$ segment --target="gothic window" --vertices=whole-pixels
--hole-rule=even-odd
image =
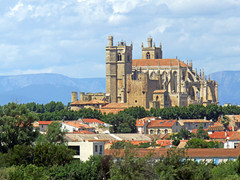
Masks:
[[[118,53],[118,59],[116,60],[121,61],[122,59],[122,57],[120,53]]]
[[[176,70],[173,74],[173,92],[176,93],[177,91],[177,74]]]
[[[148,51],[146,54],[146,59],[150,59],[150,53]]]

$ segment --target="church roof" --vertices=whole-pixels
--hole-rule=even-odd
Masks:
[[[177,59],[133,59],[132,62],[132,66],[178,66],[179,62],[181,67],[188,67],[188,65],[181,61]]]

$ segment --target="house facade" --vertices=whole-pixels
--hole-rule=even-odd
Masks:
[[[181,127],[177,120],[151,120],[148,122],[147,129],[147,133],[151,135],[152,134],[165,134],[179,132],[181,128]]]
[[[83,161],[87,161],[88,160],[90,156],[104,155],[104,141],[97,141],[95,142],[68,142],[67,144],[68,148],[75,150],[75,153],[73,157],[76,159],[79,159]]]

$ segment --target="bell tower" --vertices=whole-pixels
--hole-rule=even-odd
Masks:
[[[130,46],[126,46],[126,42],[121,42],[116,46],[113,45],[113,36],[108,36],[108,46],[106,46],[106,96],[108,96],[111,103],[123,103],[127,102],[126,87],[127,84],[126,79],[126,75],[132,73],[132,42]]]
[[[160,46],[158,47],[155,46],[155,43],[152,42],[152,38],[148,38],[148,46],[146,47],[143,46],[143,42],[142,45],[142,59],[162,59],[162,46],[160,42]]]

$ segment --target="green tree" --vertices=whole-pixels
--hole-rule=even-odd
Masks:
[[[209,139],[208,133],[203,129],[203,127],[202,122],[197,129],[196,137],[199,138],[205,139]]]
[[[20,145],[24,144],[28,145],[32,143],[36,138],[38,135],[38,131],[33,131],[33,127],[32,123],[39,120],[37,116],[36,116],[34,112],[30,112],[27,108],[26,105],[19,105],[15,103],[9,103],[2,108],[2,115],[0,118],[0,152],[4,152],[4,153],[8,151],[8,149],[12,149],[15,145]]]
[[[179,139],[183,139],[187,140],[191,138],[191,134],[187,129],[183,127],[184,128],[181,128],[177,136],[178,136]]]
[[[133,117],[129,115],[124,112],[119,112],[118,114],[114,115],[112,119],[111,118],[110,123],[112,126],[110,129],[111,132],[116,133],[135,133],[136,131],[136,121]]]
[[[11,149],[7,154],[9,157],[9,159],[8,160],[10,165],[16,165],[14,166],[21,165],[27,166],[29,164],[33,163],[33,148],[32,146],[23,144],[24,145],[15,145],[12,151]]]
[[[53,122],[48,126],[47,134],[46,132],[46,138],[49,143],[64,143],[65,141],[64,136],[67,132],[68,131],[62,130],[61,129],[61,123],[59,122],[55,122],[57,121]]]
[[[194,138],[190,140],[189,140],[186,145],[187,148],[208,148],[208,143],[202,139],[200,138]]]
[[[119,157],[118,150],[116,150],[116,154],[113,154],[113,158],[115,159],[114,163],[112,163],[110,170],[110,174],[111,178],[109,178],[115,180],[120,179],[128,180],[135,179],[152,179],[153,176],[154,178],[154,172],[150,162],[151,154],[148,155],[144,157],[137,157],[136,152],[135,154],[136,151],[130,147],[126,147],[123,152],[124,153],[120,156]]]
[[[33,163],[38,166],[45,166],[47,167],[55,165],[64,165],[71,162],[73,160],[73,156],[74,152],[73,150],[67,148],[67,146],[63,145],[52,144],[46,143],[42,143],[44,144],[36,144],[35,148],[34,149],[34,154]]]
[[[123,112],[124,112],[129,115],[136,119],[144,118],[145,117],[149,115],[149,113],[144,109],[146,108],[138,106],[136,107],[130,107],[124,110]]]

